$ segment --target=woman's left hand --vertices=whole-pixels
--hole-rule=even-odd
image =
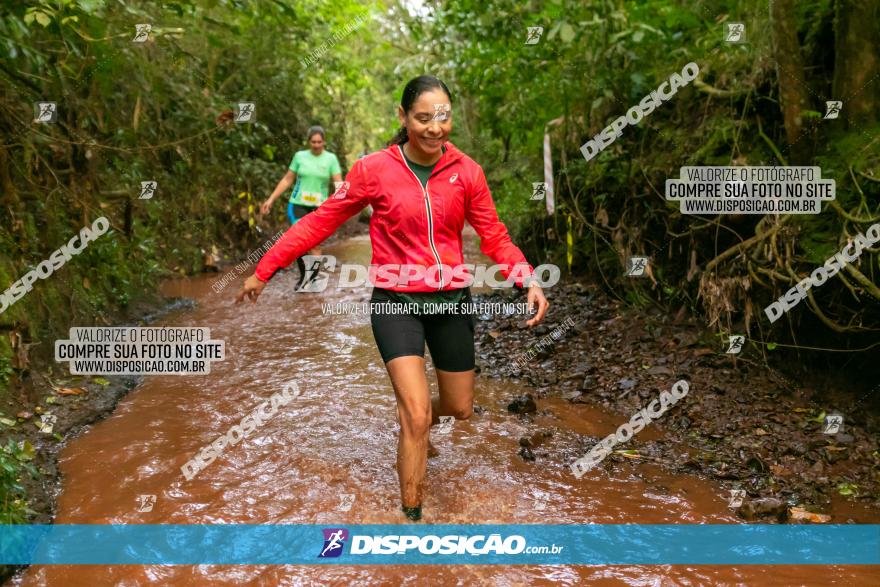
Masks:
[[[528,306],[530,312],[534,311],[535,304],[537,301],[537,314],[531,319],[526,322],[527,326],[531,327],[542,321],[543,318],[550,306],[550,305],[543,293],[542,288],[538,285],[533,284],[528,287],[528,292],[527,296]]]

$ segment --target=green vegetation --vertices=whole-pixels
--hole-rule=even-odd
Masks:
[[[642,305],[648,296],[667,307],[687,306],[724,332],[747,330],[753,339],[767,336],[819,342],[823,346],[859,349],[875,342],[880,324],[877,249],[863,253],[861,263],[812,293],[814,298],[762,335],[763,308],[880,217],[880,148],[876,75],[880,73],[878,7],[871,3],[815,1],[770,3],[780,9],[769,15],[767,2],[535,2],[455,0],[443,3],[430,20],[408,19],[412,52],[427,47],[426,66],[460,92],[456,121],[466,150],[488,169],[503,217],[530,235],[533,249],[562,261],[570,254],[574,271],[589,273],[632,304]],[[686,165],[784,165],[820,165],[823,177],[836,180],[837,199],[819,215],[686,217],[663,198],[664,183]],[[700,76],[587,163],[578,148],[690,61],[699,64]],[[548,218],[543,203],[528,201],[532,181],[542,181],[542,140],[546,124],[552,140],[556,188],[556,215]],[[631,255],[650,255],[656,282],[623,279],[624,262]],[[725,23],[745,23],[747,44],[725,43]],[[844,115],[838,120],[823,120],[825,100],[844,99]],[[540,43],[525,45],[526,27],[544,26]]]
[[[7,439],[7,446],[0,446],[0,524],[23,524],[33,512],[28,508],[24,496],[24,489],[21,484],[20,476],[26,473],[36,477],[37,473],[36,469],[31,463],[35,455],[34,447],[27,441],[17,444],[11,439]]]

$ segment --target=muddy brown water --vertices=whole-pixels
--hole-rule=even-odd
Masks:
[[[322,315],[321,303],[369,301],[369,289],[328,291],[323,295],[293,295],[294,272],[278,274],[255,306],[232,306],[238,282],[217,293],[210,289],[218,274],[164,284],[165,294],[194,298],[199,308],[169,317],[161,326],[210,326],[212,338],[225,340],[226,358],[204,376],[151,376],[130,393],[109,418],[91,427],[62,451],[60,462],[63,478],[56,524],[187,524],[191,523],[352,524],[402,523],[395,463],[397,426],[394,396],[371,334],[368,315]],[[486,410],[465,422],[457,422],[449,435],[433,438],[442,456],[429,462],[423,521],[437,524],[510,523],[737,523],[718,485],[692,476],[675,476],[651,464],[615,468],[576,479],[564,464],[545,461],[527,463],[517,455],[519,437],[534,430],[506,412],[506,402],[527,390],[510,382],[477,377],[476,402]],[[259,585],[653,585],[876,585],[876,567],[741,566],[360,566],[85,566],[31,566],[9,583],[18,586]],[[291,380],[297,381],[302,393],[250,437],[231,448],[188,482],[179,466]],[[604,436],[618,425],[622,417],[587,406],[550,398],[537,403],[547,413],[535,422],[563,431],[547,441],[550,446],[567,432]],[[370,241],[363,235],[323,248],[342,262],[369,264]],[[841,512],[863,522],[877,522],[877,517],[848,504],[837,504]],[[473,233],[466,238],[469,262],[487,261],[479,254]],[[138,495],[156,495],[152,512],[138,512]],[[355,495],[349,511],[340,511],[344,494]],[[653,426],[640,433],[647,438],[658,433]]]

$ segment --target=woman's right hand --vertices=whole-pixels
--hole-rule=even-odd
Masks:
[[[266,285],[266,283],[258,279],[255,275],[252,275],[248,278],[247,278],[235,301],[236,304],[241,303],[247,297],[254,304],[262,292]]]
[[[274,200],[271,198],[269,198],[261,205],[260,210],[261,214],[264,215],[268,214],[272,205]]]

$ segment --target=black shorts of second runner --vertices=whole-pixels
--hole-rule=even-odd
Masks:
[[[469,371],[475,367],[474,337],[475,319],[472,314],[464,313],[422,314],[383,312],[373,312],[371,316],[371,324],[374,337],[384,363],[401,356],[418,356],[423,357],[426,343],[436,369],[453,372]],[[370,304],[386,303],[397,304],[399,308],[405,304],[394,299],[393,293],[381,288],[374,288]],[[470,291],[467,287],[462,302],[472,303]]]
[[[297,220],[302,218],[308,214],[315,211],[318,207],[305,206],[289,203],[288,210],[288,216],[292,224]],[[296,291],[303,283],[306,276],[306,268],[302,257],[296,258],[296,263],[299,270],[300,277],[294,288]]]
[[[288,205],[287,212],[289,221],[293,224],[299,219],[316,210],[317,207],[299,205],[289,202]]]

